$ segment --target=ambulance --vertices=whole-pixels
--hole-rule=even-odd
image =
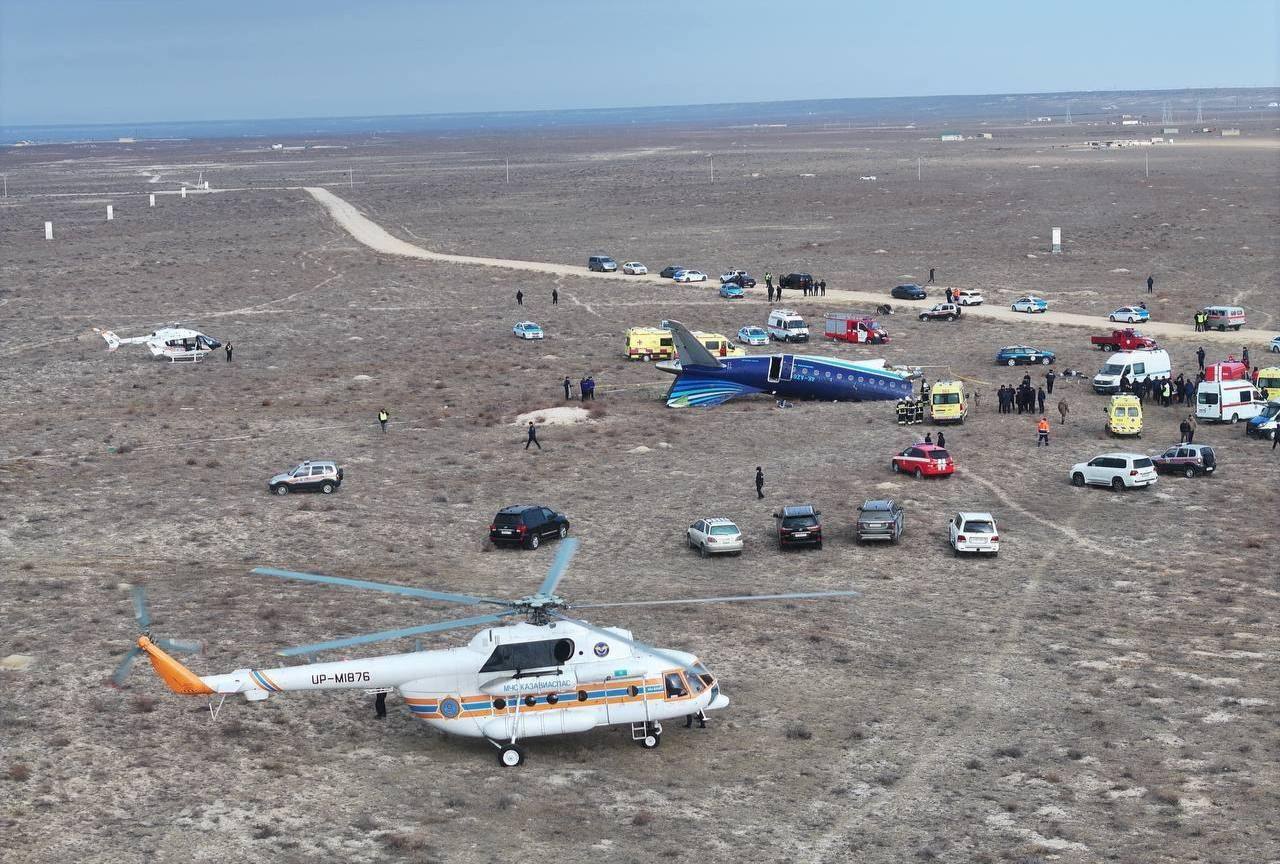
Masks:
[[[1196,390],[1196,405],[1195,412],[1197,419],[1235,423],[1241,420],[1248,420],[1261,414],[1266,404],[1261,398],[1251,381],[1247,379],[1211,380],[1207,379],[1199,383]]]
[[[648,327],[634,327],[626,331],[626,344],[624,352],[628,359],[648,362],[652,360],[669,360],[675,356],[674,340],[670,331],[662,328]]]
[[[961,382],[949,381],[940,381],[932,386],[930,393],[930,415],[932,422],[936,424],[953,423],[963,423],[967,415],[967,402]]]
[[[1257,387],[1261,392],[1262,398],[1269,400],[1280,400],[1280,367],[1267,367],[1258,371]]]
[[[1111,396],[1110,405],[1106,408],[1107,420],[1105,426],[1105,431],[1114,436],[1139,436],[1142,430],[1143,415],[1141,402],[1136,396],[1129,394]]]

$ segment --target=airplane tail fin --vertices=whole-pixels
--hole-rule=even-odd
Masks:
[[[667,321],[666,325],[672,334],[682,367],[696,366],[716,368],[723,368],[723,364],[686,328],[681,323],[674,321]]]
[[[206,695],[215,693],[203,680],[153,643],[146,635],[139,637],[137,644],[140,649],[147,654],[157,674],[173,692],[185,695]]]
[[[101,334],[104,339],[107,343],[109,352],[113,352],[118,348],[121,343],[116,333],[109,331],[102,331]]]

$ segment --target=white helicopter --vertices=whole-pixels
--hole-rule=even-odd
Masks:
[[[221,347],[222,341],[175,323],[167,326],[160,326],[149,335],[136,337],[121,338],[112,330],[103,331],[96,329],[108,344],[108,352],[114,352],[121,344],[145,344],[155,358],[166,358],[172,362],[199,362],[211,351]]]
[[[398,689],[413,715],[442,731],[465,737],[484,737],[498,750],[498,762],[507,768],[522,764],[525,752],[516,743],[523,738],[581,732],[605,725],[627,725],[633,739],[648,750],[660,745],[664,721],[682,717],[705,726],[705,711],[727,708],[729,700],[708,668],[690,653],[646,645],[621,628],[602,628],[565,614],[569,609],[750,601],[843,598],[859,595],[854,591],[778,594],[581,604],[574,607],[554,592],[576,549],[577,540],[564,539],[549,572],[536,593],[519,600],[504,600],[261,567],[252,572],[287,579],[358,588],[471,606],[496,607],[496,611],[474,617],[356,636],[282,650],[281,656],[311,655],[322,651],[449,630],[495,624],[522,614],[527,621],[484,629],[462,647],[268,669],[243,668],[226,674],[198,676],[164,650],[165,641],[141,635],[115,675],[118,684],[135,658],[145,652],[162,681],[176,694],[208,696],[214,717],[227,696],[239,694],[252,703],[286,691],[360,689],[376,694],[379,717],[385,712],[385,693]],[[194,643],[169,640],[168,646],[188,651]],[[135,598],[142,630],[150,622]]]

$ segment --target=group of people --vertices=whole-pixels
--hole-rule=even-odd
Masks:
[[[1032,413],[1044,413],[1046,401],[1048,394],[1044,386],[1033,387],[1029,374],[1024,376],[1023,380],[1016,388],[1010,385],[1001,385],[996,392],[998,403],[998,413],[1006,414],[1014,413],[1015,409],[1017,414]]]
[[[1202,370],[1195,381],[1180,374],[1174,379],[1162,379],[1154,381],[1148,376],[1140,380],[1130,380],[1128,374],[1122,375],[1120,383],[1120,392],[1134,394],[1144,406],[1148,401],[1167,407],[1175,403],[1190,405],[1194,404],[1196,384],[1205,377]]]
[[[768,302],[781,301],[783,297],[783,287],[780,282],[776,287],[773,283],[773,276],[771,272],[766,272],[764,278]],[[826,296],[826,280],[817,280],[801,286],[803,296]]]
[[[910,425],[921,424],[925,421],[926,405],[926,399],[900,399],[896,404],[896,416],[898,425]]]
[[[594,401],[595,382],[593,376],[589,375],[579,380],[578,389],[580,401]],[[573,389],[573,384],[569,376],[565,376],[562,383],[564,394],[564,398],[567,402],[572,399]]]

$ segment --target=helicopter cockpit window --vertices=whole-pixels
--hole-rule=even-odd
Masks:
[[[702,692],[706,689],[706,684],[696,675],[690,672],[686,671],[685,676],[692,693],[696,695]]]
[[[678,673],[668,673],[665,677],[665,682],[666,694],[668,698],[679,698],[688,695],[684,681]]]
[[[575,646],[571,638],[521,643],[504,644],[497,646],[480,671],[485,672],[508,671],[523,671],[550,668],[560,666],[574,656]]]

